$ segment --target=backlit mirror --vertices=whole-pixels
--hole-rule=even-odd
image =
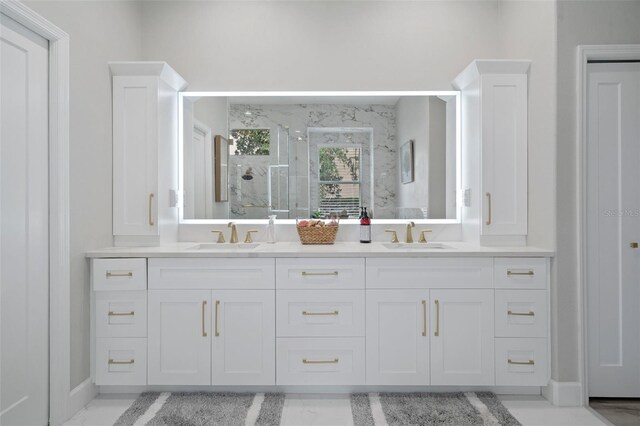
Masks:
[[[291,219],[336,214],[343,219],[358,219],[359,206],[366,206],[373,219],[404,219],[452,222],[459,220],[460,144],[459,121],[460,100],[458,92],[450,92],[222,93],[183,92],[180,96],[181,186],[183,197],[182,222],[222,220],[266,219],[268,215],[277,215],[278,219]]]

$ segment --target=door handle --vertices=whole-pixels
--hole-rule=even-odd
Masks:
[[[215,328],[214,333],[216,337],[220,336],[218,325],[219,309],[220,301],[218,300],[216,300],[215,305]]]
[[[153,205],[154,193],[150,193],[149,195],[148,210],[148,221],[150,226],[154,226],[155,224],[152,213],[153,209]]]
[[[422,300],[423,314],[423,329],[422,336],[427,336],[427,315],[426,300]]]
[[[487,226],[491,225],[492,221],[492,196],[490,192],[487,192],[486,194],[488,201],[488,217],[486,222],[485,222]]]
[[[440,305],[439,300],[435,300],[434,302],[436,307],[436,329],[434,333],[434,336],[438,337],[440,334]]]
[[[202,301],[202,337],[207,337],[206,327],[205,312],[207,301],[205,300],[206,301]]]

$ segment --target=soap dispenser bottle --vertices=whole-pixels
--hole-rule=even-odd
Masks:
[[[267,227],[267,243],[275,243],[276,241],[276,235],[275,220],[277,216],[278,215],[268,215],[269,219]]]

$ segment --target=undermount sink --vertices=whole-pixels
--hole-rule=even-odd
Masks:
[[[432,243],[386,243],[382,244],[385,248],[390,249],[402,249],[419,250],[442,249],[449,249],[452,247],[440,243],[436,243],[430,242]]]
[[[203,243],[188,248],[187,250],[234,250],[238,249],[247,250],[252,250],[258,247],[260,243],[233,243],[235,244],[227,243]]]

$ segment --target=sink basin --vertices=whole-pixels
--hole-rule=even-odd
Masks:
[[[452,247],[439,243],[384,243],[383,246],[388,249],[398,249],[421,250],[427,250],[436,249],[434,250],[443,249],[449,249]]]
[[[186,250],[237,250],[235,249],[244,250],[252,250],[258,247],[260,243],[238,243],[234,244],[226,243],[202,243],[189,248]]]

